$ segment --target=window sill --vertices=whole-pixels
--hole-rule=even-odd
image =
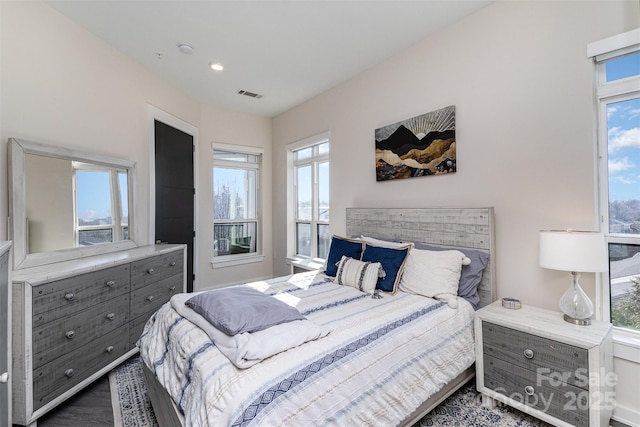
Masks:
[[[264,255],[252,255],[239,257],[234,256],[228,259],[215,259],[211,261],[211,265],[213,269],[219,268],[223,268],[253,263],[258,263],[263,261],[265,257]]]
[[[292,257],[287,259],[287,263],[295,267],[309,271],[322,269],[324,266],[325,260],[316,258],[312,259],[308,258],[298,258]]]
[[[613,337],[614,357],[637,363],[640,363],[640,333],[623,330],[614,327]]]

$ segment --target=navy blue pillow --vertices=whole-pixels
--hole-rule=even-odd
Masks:
[[[342,258],[343,255],[357,260],[361,260],[361,258],[363,247],[363,242],[358,240],[353,240],[333,235],[326,263],[325,274],[335,277],[337,273],[337,264]]]
[[[373,246],[367,244],[362,257],[362,261],[377,262],[381,263],[386,277],[379,278],[376,288],[386,292],[395,292],[400,281],[402,272],[403,271],[410,248],[389,248]]]

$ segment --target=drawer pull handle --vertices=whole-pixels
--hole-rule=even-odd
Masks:
[[[176,262],[174,261],[172,262],[171,262],[170,266],[172,267],[176,265]]]
[[[67,369],[65,372],[65,377],[66,375],[69,379],[70,378],[74,376],[74,370],[72,369]]]
[[[106,281],[106,286],[112,288],[115,286],[115,281],[111,280],[107,282]]]
[[[533,359],[534,355],[534,354],[533,350],[529,349],[526,349],[525,348],[524,353],[525,358],[529,359]]]
[[[154,269],[152,268],[151,268],[147,270],[148,274],[152,274],[154,273]]]
[[[154,300],[154,296],[152,295],[151,295],[146,298],[149,302],[150,302]]]
[[[107,319],[112,321],[113,319],[114,321],[115,315],[114,313],[113,313],[108,313],[106,316]]]
[[[168,289],[171,291],[175,291],[176,287],[177,286],[172,286]]]
[[[70,301],[74,300],[75,296],[74,293],[69,293],[65,294],[64,298],[68,301]]]
[[[113,346],[109,346],[106,348],[106,352],[108,353],[112,353],[114,349],[114,347]]]
[[[536,393],[535,392],[534,387],[530,386],[526,386],[524,390],[527,395],[532,396]]]
[[[73,339],[75,336],[75,332],[72,330],[65,332],[65,336],[69,339]]]

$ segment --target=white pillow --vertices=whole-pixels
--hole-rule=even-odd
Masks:
[[[409,254],[399,287],[403,291],[447,301],[450,308],[458,308],[457,295],[462,266],[466,256],[461,252],[456,250],[434,251],[413,249]]]
[[[377,239],[372,237],[360,236],[360,240],[361,240],[374,246],[390,248],[398,249],[399,248],[404,248],[408,246],[413,249],[414,245],[412,242],[394,242],[385,240]]]
[[[343,255],[338,265],[337,272],[334,281],[337,284],[349,286],[370,294],[374,293],[378,279],[382,271],[382,267],[380,263],[363,262]]]

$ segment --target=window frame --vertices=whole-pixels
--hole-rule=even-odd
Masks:
[[[262,173],[263,167],[264,149],[255,147],[218,143],[215,142],[211,144],[212,148],[212,166],[211,171],[212,193],[212,208],[215,209],[214,205],[215,201],[215,193],[214,172],[216,167],[222,167],[242,170],[247,171],[255,171],[256,175],[254,192],[255,214],[254,218],[231,219],[223,220],[216,220],[212,211],[212,234],[216,223],[222,223],[226,224],[249,223],[255,224],[255,236],[256,240],[255,245],[255,252],[219,255],[215,255],[214,246],[211,247],[211,264],[212,268],[220,268],[251,263],[263,262],[264,258],[262,241],[263,241],[262,194]],[[215,151],[220,151],[234,154],[256,156],[256,162],[215,159],[214,154]]]
[[[319,256],[318,251],[319,238],[318,226],[325,226],[330,227],[330,221],[318,219],[319,203],[319,165],[327,163],[330,168],[330,138],[329,132],[325,132],[291,144],[286,147],[287,153],[288,186],[287,199],[288,211],[287,242],[287,248],[288,260],[292,262],[298,262],[302,260],[323,263],[325,258]],[[311,165],[312,185],[312,211],[310,220],[302,220],[298,218],[298,194],[297,167]],[[297,250],[297,224],[310,224],[311,231],[310,256],[299,254]],[[312,155],[303,159],[296,159],[296,152],[313,147]],[[318,153],[318,148],[324,144],[329,144],[326,152]]]
[[[597,198],[596,207],[597,217],[603,233],[608,248],[610,243],[631,244],[640,245],[640,234],[636,235],[610,232],[609,215],[609,190],[608,149],[609,141],[608,134],[607,105],[640,97],[640,75],[606,82],[606,62],[630,54],[640,52],[640,28],[632,31],[589,44],[587,48],[587,56],[593,59],[595,72],[594,88],[596,112],[597,134],[596,148],[597,152],[596,183]],[[614,356],[639,363],[640,359],[640,331],[614,326]],[[611,304],[610,271],[597,275],[597,288],[596,303],[598,317],[606,321],[611,321]]]
[[[122,220],[123,216],[122,207],[122,190],[120,187],[119,175],[123,174],[127,175],[127,170],[123,168],[116,168],[103,166],[76,161],[72,161],[73,173],[72,181],[73,189],[73,210],[74,248],[85,247],[79,244],[80,231],[101,230],[106,230],[108,229],[112,231],[112,238],[110,242],[106,242],[100,243],[112,243],[124,240],[124,227],[129,228],[130,224],[123,225]],[[77,174],[78,171],[97,172],[105,172],[109,174],[109,181],[111,204],[110,202],[111,216],[111,224],[83,226],[79,225]]]

